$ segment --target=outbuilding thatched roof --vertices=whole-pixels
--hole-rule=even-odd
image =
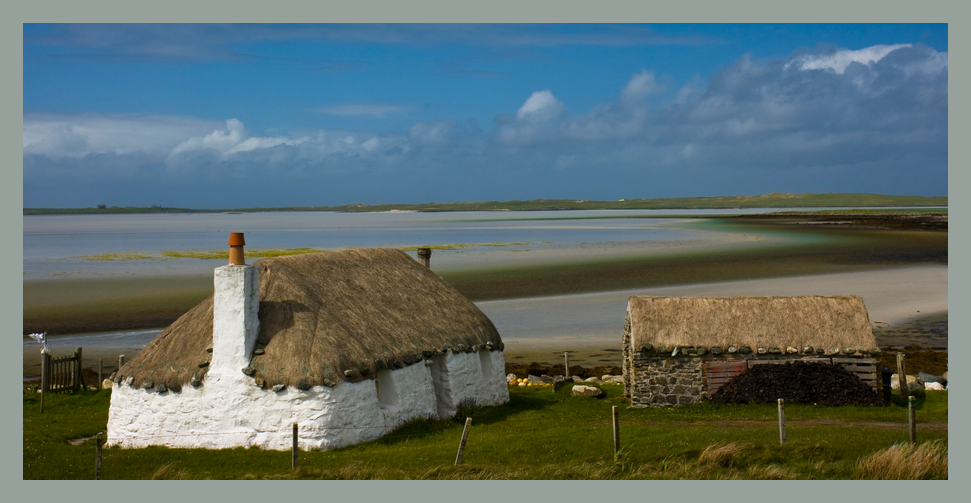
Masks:
[[[831,348],[851,348],[868,350],[877,346],[862,298],[857,296],[735,297],[673,297],[633,296],[628,300],[631,323],[632,346],[637,350],[645,344],[666,348],[696,346],[714,347],[747,346],[753,349],[775,347],[784,350],[788,347],[801,348],[807,347],[822,348],[829,352]]]
[[[260,329],[256,349],[264,352],[252,359],[253,377],[263,379],[266,387],[278,384],[294,386],[335,385],[340,382],[373,378],[381,367],[393,368],[415,363],[444,348],[501,347],[500,337],[491,321],[472,303],[434,273],[399,250],[378,248],[309,254],[263,259],[254,263],[260,274]],[[170,389],[188,385],[195,373],[201,381],[209,367],[199,367],[212,357],[206,350],[212,345],[213,301],[211,297],[189,311],[161,333],[119,371],[120,382],[133,376],[133,386],[164,382]]]

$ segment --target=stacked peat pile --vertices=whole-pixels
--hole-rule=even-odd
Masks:
[[[730,380],[711,397],[711,402],[729,404],[756,403],[776,403],[780,397],[788,402],[833,406],[842,405],[870,405],[883,403],[872,387],[838,365],[796,361],[783,364],[767,364],[755,366]]]

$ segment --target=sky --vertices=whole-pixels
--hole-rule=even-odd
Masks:
[[[948,33],[946,24],[579,24],[315,24],[309,25],[23,24],[23,207],[147,206],[225,208],[548,199],[602,200],[766,194],[772,192],[857,192],[929,196],[948,195]]]

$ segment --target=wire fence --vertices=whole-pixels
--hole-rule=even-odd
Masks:
[[[165,439],[192,437],[244,436],[251,437],[270,434],[292,439],[292,469],[297,470],[299,461],[299,444],[301,439],[315,441],[320,439],[319,430],[313,434],[301,437],[298,423],[293,423],[292,432],[288,428],[277,431],[262,431],[252,430],[217,432],[201,432],[158,434],[147,434],[141,433],[136,437],[139,444],[154,445],[164,444]],[[79,446],[95,439],[96,449],[94,472],[96,481],[101,479],[103,456],[102,451],[104,440],[108,434],[105,430],[92,436],[69,441],[42,439],[23,439],[24,444],[69,444]],[[375,430],[392,431],[367,440],[381,439],[388,440],[408,439],[437,434],[437,430],[414,433],[395,433],[394,429],[408,424],[404,422],[392,427],[386,426],[351,426],[323,428],[323,431],[364,431]],[[610,420],[604,419],[603,423],[610,423],[612,427],[613,452],[615,459],[621,452],[621,427],[617,406],[612,406]],[[903,424],[909,428],[901,433],[900,443],[905,442],[905,438],[912,444],[916,444],[916,422],[913,405],[915,400],[910,400],[908,411],[908,422]],[[471,416],[465,416],[465,424],[455,461],[456,465],[461,464],[472,419]],[[780,444],[785,445],[788,439],[786,422],[784,414],[783,400],[779,399],[779,426]],[[534,419],[502,418],[501,423],[525,423],[538,424]],[[164,442],[150,442],[146,444],[145,440],[161,440]],[[630,423],[627,428],[639,426]]]
[[[275,431],[249,429],[236,431],[210,432],[197,431],[185,433],[150,433],[140,432],[135,436],[125,437],[140,445],[164,445],[173,439],[182,438],[207,438],[231,436],[253,438],[263,436],[274,437],[278,440],[287,438],[292,439],[292,467],[295,471],[298,466],[299,444],[302,439],[317,444],[326,432],[359,432],[368,438],[353,441],[381,440],[392,441],[426,437],[439,431],[429,431],[410,433],[394,431],[406,426],[411,421],[425,419],[433,421],[439,419],[434,415],[415,418],[392,425],[362,426],[346,426],[318,428],[311,434],[300,437],[299,423],[293,423],[292,432],[287,428]],[[24,444],[69,444],[78,446],[95,439],[96,447],[95,479],[101,479],[102,447],[108,432],[104,431],[93,436],[73,440],[23,439]],[[908,406],[908,413],[907,430],[901,432],[901,444],[907,438],[912,444],[916,442],[916,423],[914,410],[921,407],[911,396]],[[620,424],[616,405],[611,411],[611,418],[603,420],[604,424],[611,424],[613,433],[613,448],[615,458],[620,451]],[[471,416],[464,412],[457,415],[454,419],[466,421],[455,463],[461,464],[471,421]],[[779,403],[779,428],[780,444],[784,446],[788,439],[783,404],[780,398]],[[535,419],[500,418],[503,424],[515,424],[528,423],[542,427]],[[102,375],[103,361],[99,361],[98,376]],[[372,436],[364,432],[379,430],[380,434]],[[554,393],[560,386],[553,382],[552,389]],[[119,356],[119,367],[124,361],[124,356]],[[631,423],[628,428],[637,426]]]

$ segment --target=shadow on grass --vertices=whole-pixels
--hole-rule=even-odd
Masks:
[[[454,417],[442,419],[423,417],[412,419],[402,424],[386,435],[374,441],[386,445],[390,445],[416,438],[422,438],[434,435],[447,430],[463,428],[466,418],[473,417],[475,424],[484,425],[498,423],[528,411],[537,411],[549,408],[556,402],[553,396],[546,398],[511,394],[509,402],[496,406],[480,406],[473,403],[461,403]]]

